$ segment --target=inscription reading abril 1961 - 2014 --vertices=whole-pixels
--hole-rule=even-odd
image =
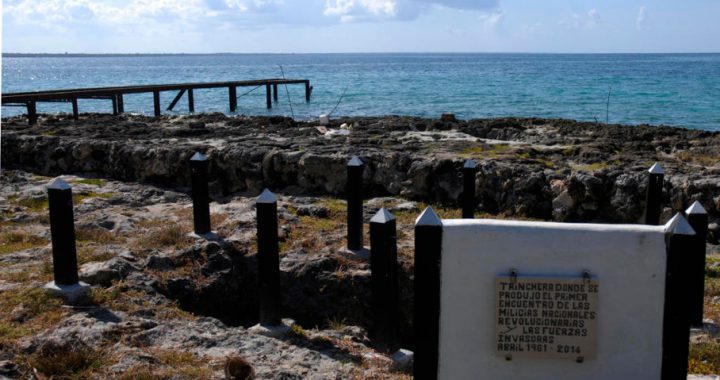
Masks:
[[[548,358],[586,359],[595,357],[596,351],[596,339],[598,284],[596,279],[580,278],[515,277],[508,276],[496,278],[497,314],[497,353],[503,355]]]

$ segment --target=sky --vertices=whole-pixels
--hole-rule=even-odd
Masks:
[[[22,53],[304,53],[363,52],[517,52],[574,53],[720,52],[720,0],[371,0],[2,0],[2,51]]]

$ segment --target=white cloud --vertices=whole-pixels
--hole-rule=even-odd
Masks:
[[[466,9],[489,9],[496,8],[499,4],[499,0],[416,0],[414,1],[429,3],[443,7],[449,8]]]
[[[504,18],[504,14],[501,12],[497,12],[479,16],[485,29],[494,29],[500,26]]]
[[[583,14],[572,13],[569,19],[563,19],[558,22],[559,25],[575,29],[593,29],[597,26],[600,21],[600,15],[597,9],[593,8]]]
[[[645,6],[641,6],[639,9],[636,19],[636,29],[641,30],[645,28],[647,21],[647,9]]]

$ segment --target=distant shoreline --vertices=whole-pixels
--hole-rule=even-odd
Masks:
[[[565,56],[592,55],[602,56],[611,55],[710,55],[718,55],[720,52],[685,52],[663,53],[650,53],[646,52],[638,53],[622,53],[618,52],[598,53],[571,53],[549,52],[341,52],[290,53],[238,53],[228,52],[206,53],[13,53],[2,53],[3,58],[87,58],[96,57],[137,57],[208,56],[247,56],[270,55],[369,55],[416,55],[420,54],[433,55],[567,55]]]

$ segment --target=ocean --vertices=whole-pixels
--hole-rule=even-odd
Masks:
[[[720,130],[720,54],[416,54],[259,54],[80,56],[2,57],[2,93],[83,87],[239,80],[282,77],[281,68],[287,78],[309,79],[314,87],[311,101],[306,104],[302,85],[291,85],[279,90],[280,102],[270,110],[265,109],[264,88],[238,88],[238,114],[259,115],[292,115],[305,120],[329,112],[337,105],[334,115],[366,116],[381,115],[411,115],[437,118],[442,113],[453,113],[460,119],[514,116],[529,117],[562,118],[613,123],[666,125],[707,130]],[[195,112],[229,112],[226,89],[195,90]],[[151,94],[125,95],[125,112],[152,114],[152,98]],[[110,112],[111,106],[108,100],[79,100],[80,112]],[[37,110],[42,113],[71,112],[70,103],[40,103]],[[25,113],[25,108],[2,107],[2,117]],[[165,92],[160,97],[164,109],[176,94]],[[183,99],[172,113],[187,113],[187,102]]]

